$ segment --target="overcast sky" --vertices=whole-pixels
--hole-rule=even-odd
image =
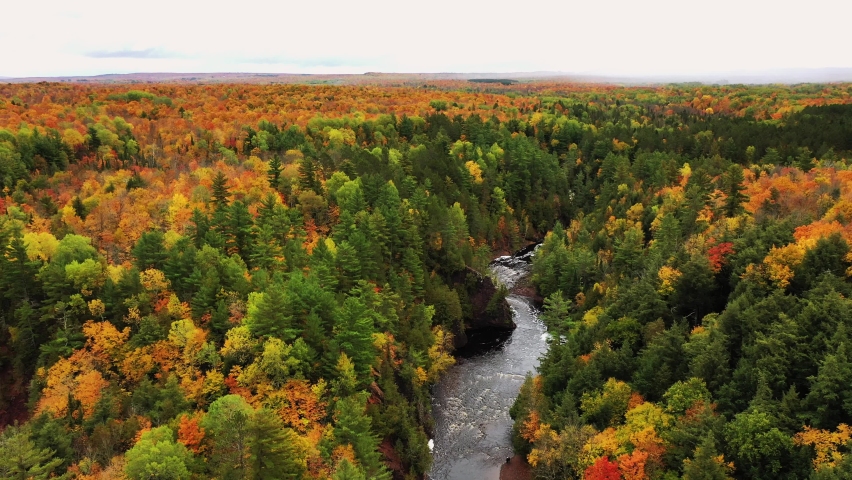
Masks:
[[[112,0],[43,0],[38,2],[4,1],[0,37],[0,76],[11,77],[147,72],[264,72],[287,73],[439,72],[510,72],[555,71],[579,74],[616,75],[695,75],[756,72],[774,69],[852,67],[851,0],[814,0],[791,2],[744,0],[528,0],[516,1],[476,0],[369,0],[231,1],[226,4],[213,1],[149,0],[128,3]]]

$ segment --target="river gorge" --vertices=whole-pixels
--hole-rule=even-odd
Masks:
[[[457,362],[433,389],[433,413],[435,418],[433,464],[428,477],[433,480],[498,480],[502,463],[512,456],[510,409],[527,374],[535,371],[547,347],[547,333],[530,298],[511,293],[506,299],[511,309],[516,327],[513,331],[501,333],[479,332],[471,334],[468,345],[456,352]],[[529,274],[532,250],[509,257],[499,257],[488,266],[492,276],[509,289]]]

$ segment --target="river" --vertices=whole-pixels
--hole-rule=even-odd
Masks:
[[[545,327],[538,318],[538,312],[529,299],[513,294],[506,299],[512,310],[517,328],[507,335],[495,337],[471,336],[469,345],[457,352],[457,364],[450,368],[433,390],[432,406],[435,420],[433,464],[428,476],[432,480],[498,480],[501,466],[513,453],[511,442],[511,420],[509,412],[527,373],[534,371],[547,348]],[[509,288],[529,273],[530,254],[524,256],[499,258],[489,265],[492,275]]]

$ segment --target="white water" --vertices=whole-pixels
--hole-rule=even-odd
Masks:
[[[498,480],[500,468],[507,458],[513,455],[510,438],[512,422],[508,412],[514,401],[527,373],[532,372],[537,368],[540,356],[546,351],[547,333],[529,299],[511,294],[507,299],[512,310],[517,327],[505,342],[490,350],[477,352],[466,358],[458,358],[457,364],[451,368],[434,388],[432,401],[435,424],[433,464],[428,476],[431,480]],[[509,287],[528,273],[529,264],[510,257],[502,257],[491,264],[490,269],[497,278]]]

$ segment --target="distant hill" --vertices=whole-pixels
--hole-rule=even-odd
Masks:
[[[697,82],[707,84],[779,84],[852,82],[852,68],[824,68],[820,69],[781,69],[761,71],[722,72],[717,74],[616,76],[610,75],[578,74],[562,72],[440,73],[394,73],[368,72],[364,74],[308,74],[229,72],[225,73],[137,73],[88,76],[26,77],[21,78],[0,77],[3,82],[14,83],[56,82],[109,84],[162,83],[197,83],[312,84],[406,84],[442,80],[456,80],[483,83],[498,83],[507,84],[516,82],[553,81],[580,83],[649,84]]]

